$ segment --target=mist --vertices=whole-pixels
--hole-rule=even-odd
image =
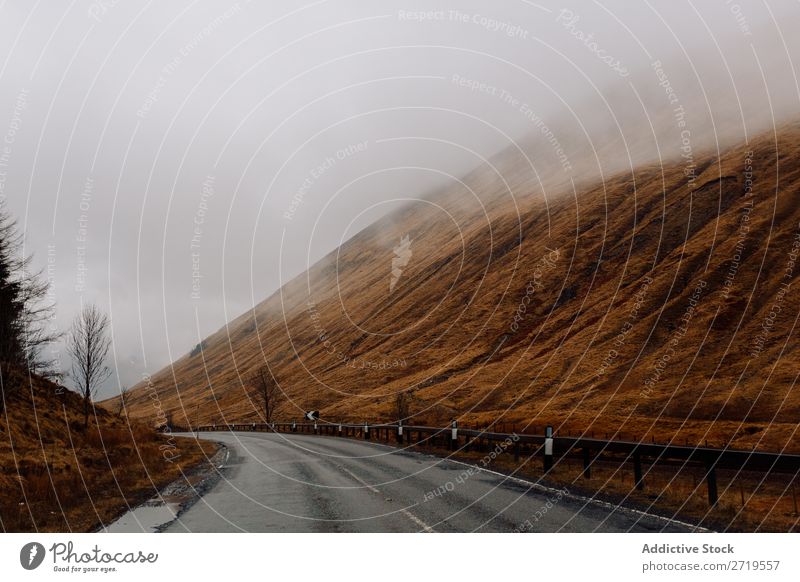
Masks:
[[[721,150],[796,117],[800,98],[795,57],[800,56],[800,41],[790,28],[800,12],[797,2],[508,2],[500,5],[464,0],[410,5],[401,2],[217,3],[205,1],[142,5],[134,2],[5,3],[0,20],[0,133],[0,197],[27,236],[25,248],[51,284],[57,311],[52,326],[65,330],[83,303],[95,303],[112,315],[115,374],[100,396],[111,396],[182,356],[209,334],[258,303],[381,216],[440,189],[488,160],[501,159],[504,171],[529,171],[515,165],[521,151],[535,167],[538,187],[513,193],[518,196],[558,196],[578,186],[645,163],[690,159],[700,151]],[[65,371],[69,366],[58,344],[52,349]]]

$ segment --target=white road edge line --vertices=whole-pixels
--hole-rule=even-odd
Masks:
[[[414,523],[427,533],[436,533],[435,530],[415,515],[403,508],[399,510],[402,513]],[[345,467],[340,465],[339,467],[346,473],[359,483],[374,493],[381,493],[378,489],[364,481]]]
[[[447,461],[500,477],[507,480],[519,483],[543,492],[554,493],[561,492],[565,497],[592,505],[606,508],[618,512],[629,513],[662,521],[672,524],[683,526],[699,532],[712,532],[714,531],[678,519],[670,518],[624,506],[617,505],[594,498],[570,493],[563,494],[563,489],[549,487],[523,479],[499,472],[484,468],[448,457],[441,457],[427,453],[403,449],[382,443],[370,442],[368,445],[390,449],[395,451],[408,452],[440,461]],[[424,525],[424,531],[433,533],[436,531],[409,512],[403,510],[412,520]],[[363,485],[378,493],[378,490],[366,483],[343,467],[341,468]]]
[[[585,503],[599,506],[621,512],[627,512],[694,529],[701,532],[711,532],[711,530],[686,522],[676,519],[670,518],[623,506],[617,505],[597,499],[571,493],[564,494],[564,490],[546,486],[523,479],[453,459],[449,458],[445,460],[465,466],[477,469],[483,472],[502,477],[505,479],[529,486],[531,488],[550,493],[562,493],[565,497],[580,501]]]
[[[569,493],[564,494],[562,489],[547,486],[524,479],[454,459],[450,457],[441,457],[428,453],[404,449],[381,443],[372,442],[368,445],[391,449],[397,451],[408,452],[440,461],[447,461],[500,477],[504,479],[519,483],[542,492],[553,493],[562,493],[565,497],[591,505],[597,506],[623,513],[629,513],[693,529],[698,532],[710,533],[714,531],[691,523],[628,507],[615,504],[590,497]]]
[[[217,467],[219,469],[223,469],[227,465],[230,455],[230,450],[229,448],[226,452],[225,458],[222,464]]]

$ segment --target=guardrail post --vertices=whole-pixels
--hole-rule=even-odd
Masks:
[[[548,472],[552,468],[553,462],[553,430],[552,426],[547,426],[545,431],[544,452],[544,473]]]
[[[583,447],[583,477],[587,479],[591,478],[591,450],[587,447]]]
[[[365,440],[369,440],[370,439],[369,428],[369,424],[365,422],[364,427],[364,438]]]
[[[398,422],[398,425],[396,437],[398,443],[401,444],[403,443],[403,429],[402,420]]]
[[[638,452],[634,452],[634,478],[635,486],[637,490],[643,490],[644,488],[643,476],[642,471],[641,456]]]
[[[708,490],[708,496],[709,506],[715,506],[718,501],[718,494],[716,474],[715,470],[716,460],[707,462],[707,473],[706,478]]]
[[[514,457],[515,462],[519,462],[520,458],[520,447],[519,440],[516,440],[513,447]]]

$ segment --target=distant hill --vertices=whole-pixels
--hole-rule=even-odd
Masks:
[[[569,431],[750,447],[799,450],[795,433],[800,412],[796,323],[800,304],[800,124],[795,123],[719,154],[695,154],[663,164],[648,164],[574,187],[551,176],[537,176],[522,155],[511,149],[484,166],[450,188],[376,222],[253,309],[203,341],[203,350],[184,357],[152,378],[161,403],[181,423],[257,420],[259,409],[245,380],[267,362],[284,393],[276,418],[298,418],[302,410],[319,409],[326,420],[395,419],[396,393],[409,390],[411,422],[441,423],[456,417],[466,424],[506,423],[531,429],[552,423],[562,433]],[[149,396],[140,385],[129,394],[131,415],[148,416]]]

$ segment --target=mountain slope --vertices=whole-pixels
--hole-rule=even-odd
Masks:
[[[328,420],[394,419],[397,392],[409,391],[411,422],[443,422],[455,417],[468,424],[499,422],[531,427],[554,424],[558,429],[718,444],[798,449],[794,432],[800,413],[800,397],[796,388],[798,339],[794,330],[800,299],[796,285],[800,240],[800,125],[792,124],[723,153],[648,165],[573,189],[552,179],[540,181],[517,152],[508,151],[449,189],[374,223],[270,298],[204,341],[202,352],[182,358],[152,378],[163,407],[188,423],[257,420],[259,408],[246,379],[267,362],[283,392],[276,418],[298,418],[302,410],[320,409]],[[148,396],[141,385],[127,396],[131,415],[148,415]]]
[[[3,365],[0,371],[0,386],[6,407],[0,418],[0,532],[28,531],[82,532],[94,530],[110,523],[125,511],[154,496],[169,482],[187,475],[188,471],[198,465],[208,466],[206,459],[214,454],[216,447],[211,443],[159,434],[140,422],[130,422],[113,411],[94,408],[87,429],[83,425],[83,400],[79,395],[51,382],[23,371]]]

